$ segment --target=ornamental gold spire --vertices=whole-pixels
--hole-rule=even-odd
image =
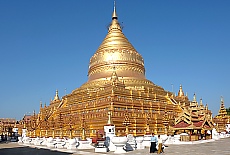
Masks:
[[[182,85],[180,85],[180,90],[179,88],[178,96],[180,97],[184,96],[184,91],[183,93]]]
[[[145,74],[144,61],[142,57],[135,49],[125,36],[122,31],[122,27],[118,21],[118,17],[117,15],[115,1],[114,2],[114,6],[112,16],[112,20],[108,28],[108,33],[99,47],[93,56],[91,57],[89,66],[88,75],[88,81],[98,80],[102,80],[110,77],[113,71],[113,67],[115,66],[116,68],[116,72],[119,77],[123,77],[125,79],[145,79]]]
[[[227,115],[227,112],[225,108],[223,96],[221,96],[221,100],[220,107],[218,115],[224,116]]]
[[[112,19],[117,19],[116,8],[116,4],[115,0],[114,1],[114,8],[112,16]]]
[[[42,101],[40,101],[40,108],[42,108]]]
[[[201,97],[200,102],[200,106],[203,106],[203,102]]]
[[[196,93],[194,93],[193,98],[193,102],[196,102]]]
[[[54,96],[54,101],[57,100],[59,100],[58,91],[59,90],[56,90],[55,97]]]

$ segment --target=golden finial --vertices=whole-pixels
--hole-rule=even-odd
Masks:
[[[200,106],[203,106],[202,99],[201,97],[200,102]]]
[[[222,95],[221,98],[221,105],[224,104],[224,100]]]
[[[180,85],[180,90],[179,88],[178,96],[180,97],[184,96],[184,91],[183,93],[182,85]]]
[[[58,91],[57,89],[55,95],[54,100],[59,100]]]
[[[205,109],[208,110],[208,104],[206,104]]]
[[[115,0],[114,1],[114,8],[112,16],[112,19],[117,19],[118,18],[116,12],[116,4]]]
[[[42,108],[42,101],[40,101],[40,108]]]
[[[193,101],[196,102],[196,94],[194,92]]]

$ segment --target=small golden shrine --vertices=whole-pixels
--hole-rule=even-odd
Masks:
[[[230,124],[230,116],[226,114],[228,113],[227,112],[224,104],[224,100],[222,96],[221,97],[220,108],[218,114],[213,118],[215,125],[215,129],[216,127],[217,132],[226,132],[226,125],[229,124]]]
[[[195,141],[194,140],[206,139],[210,139],[212,134],[212,130],[214,125],[212,118],[212,114],[210,110],[208,110],[208,105],[204,106],[202,102],[202,99],[200,99],[200,105],[196,100],[196,95],[194,94],[193,100],[194,101],[190,102],[189,106],[182,105],[182,108],[183,110],[175,120],[175,124],[173,127],[175,134],[186,133],[188,134],[188,138],[183,140]]]

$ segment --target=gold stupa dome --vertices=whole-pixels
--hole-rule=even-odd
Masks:
[[[118,17],[117,17],[115,5],[114,6],[114,10],[112,16],[112,21],[108,29],[108,33],[107,35],[93,56],[91,57],[89,66],[88,75],[88,81],[101,80],[111,77],[112,72],[113,73],[115,67],[116,73],[117,75],[125,79],[145,79],[145,74],[144,61],[142,57],[135,49],[122,32],[122,28],[118,21]]]

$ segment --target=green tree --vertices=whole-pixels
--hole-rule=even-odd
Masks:
[[[230,115],[230,107],[228,108],[226,108],[227,114],[228,115]]]

